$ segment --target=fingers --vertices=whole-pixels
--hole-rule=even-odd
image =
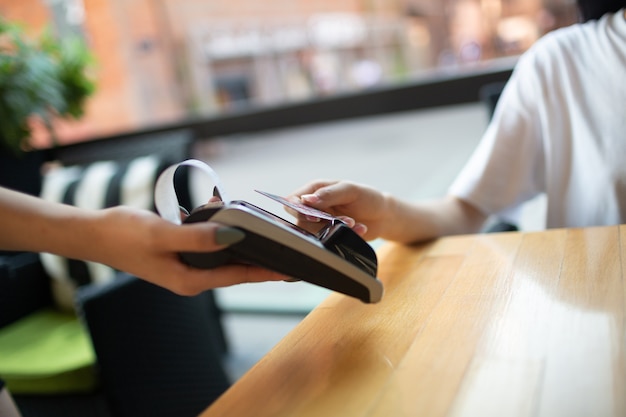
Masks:
[[[311,183],[294,192],[289,198],[293,201],[297,201],[318,209],[332,212],[332,208],[352,203],[358,196],[358,186],[352,182],[344,181],[327,181],[320,180]]]
[[[220,250],[227,246],[238,242],[245,238],[245,233],[239,229],[223,226],[216,223],[208,222],[183,225],[167,224],[165,228],[159,228],[165,243],[156,247],[150,263],[141,263],[143,268],[146,264],[150,265],[149,270],[136,270],[137,277],[144,273],[144,279],[164,287],[177,294],[189,296],[196,295],[206,290],[244,283],[287,280],[288,277],[266,269],[250,265],[226,265],[213,269],[201,269],[192,267],[181,262],[178,256],[178,252],[208,252]]]
[[[338,216],[337,218],[347,225],[348,227],[352,228],[356,226],[356,222],[353,218],[346,216]]]
[[[315,180],[294,191],[291,196],[299,197],[306,194],[311,194],[321,188],[337,183],[339,181],[333,180]]]
[[[329,213],[339,218],[351,227],[355,225],[354,216],[358,215],[358,211],[363,205],[364,192],[365,188],[355,183],[347,181],[333,182],[317,182],[310,186],[304,188],[312,191],[311,193],[299,195],[300,202],[304,204]],[[299,220],[314,221],[315,219],[304,218],[299,216]]]
[[[181,295],[193,295],[209,289],[234,285],[240,283],[285,280],[289,277],[257,267],[246,265],[227,265],[219,268],[208,270],[194,268],[181,262],[179,256],[179,252],[208,252],[220,250],[245,238],[245,233],[239,229],[225,226],[212,222],[205,222],[179,225],[169,222],[150,212],[123,207],[118,207],[99,211],[96,217],[97,223],[94,231],[105,244],[100,246],[97,254],[87,253],[85,259],[107,264],[130,273]]]
[[[356,223],[352,228],[352,230],[360,236],[364,238],[365,238],[368,231],[368,226],[362,223]]]
[[[154,228],[154,241],[156,246],[160,247],[165,251],[172,251],[181,252],[185,251],[196,252],[204,252],[215,251],[239,242],[245,238],[245,232],[240,229],[222,225],[214,222],[193,223],[189,224],[177,225],[166,222],[168,224],[161,224]]]
[[[281,281],[290,280],[290,278],[281,274],[265,269],[259,267],[248,265],[227,265],[214,269],[204,270],[191,267],[182,264],[178,264],[182,271],[174,272],[178,278],[173,281],[169,280],[165,286],[175,293],[180,295],[191,296],[196,295],[206,290],[230,286],[245,283],[250,283],[272,281]]]
[[[353,203],[361,197],[361,187],[352,182],[346,181],[339,182],[336,182],[317,189],[313,193],[301,195],[302,201],[316,208],[321,209],[340,208]]]

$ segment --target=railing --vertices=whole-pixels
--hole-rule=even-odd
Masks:
[[[505,82],[510,76],[513,63],[507,60],[498,65],[457,72],[437,72],[416,81],[390,86],[383,86],[373,89],[348,94],[336,95],[324,98],[263,108],[251,108],[217,116],[202,117],[140,129],[115,135],[92,138],[88,141],[62,146],[57,153],[68,154],[80,154],[88,149],[103,146],[128,146],[128,141],[148,141],[161,142],[171,133],[184,131],[195,139],[204,139],[238,133],[252,132],[354,118],[481,101],[480,92],[483,87],[489,84]]]

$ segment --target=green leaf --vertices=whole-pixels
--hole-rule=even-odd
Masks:
[[[39,39],[35,40],[26,37],[19,24],[0,18],[0,121],[0,141],[4,141],[5,145],[17,150],[23,147],[31,136],[29,121],[31,117],[40,117],[45,120],[47,126],[51,128],[50,117],[77,118],[83,115],[86,100],[95,90],[95,84],[89,73],[94,65],[94,59],[87,46],[81,39],[71,38],[60,40],[55,39],[50,30],[45,31]]]

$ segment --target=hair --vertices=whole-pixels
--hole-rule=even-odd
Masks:
[[[584,22],[591,20],[597,20],[605,14],[608,13],[614,13],[625,7],[626,7],[626,0],[577,0],[579,10],[581,19]]]

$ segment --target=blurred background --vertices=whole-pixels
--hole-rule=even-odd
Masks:
[[[411,102],[415,91],[436,95],[461,89],[453,80],[464,74],[512,67],[517,57],[545,33],[577,21],[575,0],[48,0],[0,0],[0,15],[9,20],[22,22],[27,33],[36,36],[49,26],[58,37],[81,36],[95,56],[94,74],[97,89],[87,102],[85,115],[79,120],[54,120],[59,144],[69,144],[180,125],[198,120],[206,123],[205,136],[195,138],[194,157],[207,161],[218,173],[230,196],[267,207],[273,203],[253,192],[255,188],[283,196],[315,177],[352,179],[414,200],[443,194],[483,134],[490,112],[477,94],[468,100],[417,98],[423,104],[387,114],[378,114],[377,96],[368,93],[399,88],[393,96]],[[230,344],[229,366],[233,378],[238,378],[327,295],[329,291],[304,283],[263,283],[216,290]],[[366,117],[338,120],[332,118],[338,107],[331,102],[315,124],[297,126],[289,120],[290,107],[353,95],[364,103]],[[273,117],[272,128],[261,131],[243,124],[262,124],[258,118],[232,118],[210,138],[211,126],[234,115],[258,112],[273,108],[287,110]],[[39,149],[52,146],[46,129],[36,127],[31,143]],[[448,84],[429,89],[428,83],[444,78]],[[526,223],[537,228],[543,227],[532,215]],[[412,86],[423,82],[427,87],[412,91]],[[381,108],[395,107],[387,101]],[[303,106],[315,110],[323,107]]]
[[[244,0],[0,0],[0,16],[24,23],[26,31],[35,35],[49,25],[59,37],[78,35],[86,41],[96,58],[95,75],[97,91],[88,104],[86,114],[79,122],[57,122],[60,142],[65,143],[193,118],[267,106],[274,106],[410,81],[432,72],[452,72],[466,67],[491,65],[499,59],[519,55],[544,33],[576,21],[575,0],[269,0],[260,2]],[[45,130],[39,129],[32,144],[39,147],[50,146]]]

